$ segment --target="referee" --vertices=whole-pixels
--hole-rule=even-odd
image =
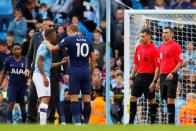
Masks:
[[[133,125],[137,109],[137,99],[144,93],[145,98],[148,99],[149,103],[149,112],[152,124],[155,122],[157,107],[155,99],[155,87],[158,77],[159,71],[158,52],[158,51],[155,46],[151,41],[151,37],[150,30],[148,29],[143,29],[140,33],[140,42],[141,42],[136,48],[136,50],[134,56],[134,62],[132,71],[131,75],[131,79],[134,81],[133,86],[131,93],[130,108],[130,118],[129,123]]]
[[[177,72],[182,66],[183,59],[182,56],[182,50],[180,46],[177,42],[172,39],[174,35],[173,29],[170,27],[165,27],[163,30],[163,35],[162,33],[163,41],[163,42],[158,49],[159,50],[160,64],[160,82],[161,98],[166,100],[167,104],[168,114],[168,123],[171,124],[175,124],[175,102],[178,79],[178,75]]]

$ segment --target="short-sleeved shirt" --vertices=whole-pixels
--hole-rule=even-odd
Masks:
[[[34,72],[39,73],[40,73],[40,71],[38,67],[38,62],[37,64],[39,56],[42,56],[44,60],[43,61],[43,65],[44,71],[46,75],[46,76],[50,77],[50,72],[52,61],[52,52],[49,50],[44,42],[44,40],[40,45],[37,51],[37,53],[35,63],[35,68]]]
[[[17,61],[15,59],[13,56],[8,57],[5,61],[4,65],[4,69],[10,73],[8,73],[9,75],[9,84],[15,85],[19,87],[23,87],[26,86],[27,79],[26,78],[24,74],[25,68],[25,57],[22,57],[21,60]]]
[[[69,73],[87,72],[90,72],[89,61],[90,53],[94,51],[93,45],[91,41],[88,40],[85,36],[77,34],[78,35],[71,36],[64,39],[57,45],[61,48],[67,47],[68,49],[68,53],[70,60],[70,68]]]
[[[160,63],[160,73],[162,74],[166,74],[171,73],[174,68],[175,68],[178,63],[182,63],[183,61],[183,56],[181,46],[173,40],[170,41],[170,42],[166,44],[167,43],[162,43],[158,49],[159,53]]]
[[[153,73],[155,72],[155,68],[158,67],[159,67],[158,55],[158,51],[153,43],[151,43],[146,45],[142,44],[139,44],[136,49],[134,56],[134,64],[138,65],[138,71],[136,72],[141,73]]]

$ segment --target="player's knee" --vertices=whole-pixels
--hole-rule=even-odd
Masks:
[[[175,102],[175,98],[167,98],[167,104],[174,104]]]
[[[41,99],[41,103],[47,104],[48,105],[50,101],[50,97],[42,97]]]
[[[78,95],[70,95],[70,98],[71,102],[78,102]]]
[[[7,109],[8,111],[12,111],[14,108],[14,103],[9,103]]]
[[[149,99],[148,101],[150,105],[157,103],[156,102],[154,98],[153,99]]]
[[[135,96],[131,96],[131,102],[136,102],[137,101],[137,97]]]
[[[83,95],[83,102],[90,102],[90,95]]]

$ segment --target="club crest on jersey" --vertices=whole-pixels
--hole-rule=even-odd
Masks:
[[[166,56],[169,60],[170,57],[170,54],[168,53],[167,52]]]
[[[147,62],[149,60],[145,57],[144,56],[144,61]]]
[[[11,74],[23,74],[24,73],[23,69],[12,69]]]

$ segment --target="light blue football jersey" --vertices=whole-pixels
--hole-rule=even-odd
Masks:
[[[37,63],[39,55],[40,56],[42,56],[44,60],[43,61],[43,65],[46,76],[50,77],[48,76],[50,76],[50,72],[52,61],[52,52],[49,50],[44,42],[42,42],[39,47],[37,51],[36,59],[35,64],[35,68],[34,72],[36,73],[40,73],[40,71],[38,67],[38,63]]]

